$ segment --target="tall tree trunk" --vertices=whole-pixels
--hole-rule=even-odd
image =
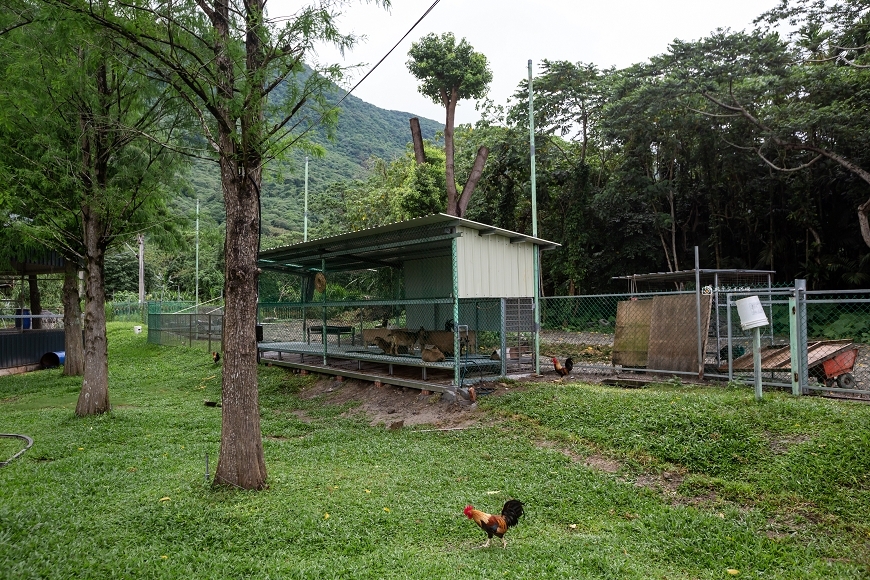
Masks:
[[[84,357],[82,333],[81,310],[80,297],[78,287],[78,267],[74,261],[65,258],[65,268],[62,295],[63,310],[65,359],[63,373],[67,376],[81,376],[84,372]]]
[[[420,165],[424,164],[426,161],[421,129],[420,127],[419,118],[415,117],[410,119],[410,125],[412,140],[416,163]]]
[[[671,221],[671,248],[673,260],[674,271],[679,271],[678,254],[676,240],[676,233],[677,224],[675,212],[674,197],[673,191],[669,186],[668,193],[668,197]]]
[[[442,97],[446,110],[446,119],[444,132],[445,148],[445,168],[447,199],[447,208],[446,212],[448,215],[459,216],[458,200],[455,177],[454,152],[454,133],[455,111],[458,98],[458,92],[454,88],[449,95],[445,92]]]
[[[42,328],[42,319],[37,316],[42,314],[41,297],[36,274],[28,274],[30,313],[35,316],[31,320],[31,328],[35,330]]]
[[[220,454],[215,474],[215,483],[231,485],[245,489],[263,489],[266,485],[266,468],[261,434],[257,382],[257,347],[255,333],[257,309],[257,285],[258,281],[257,254],[259,230],[259,217],[258,186],[261,181],[261,171],[259,167],[240,177],[232,160],[222,160],[221,167],[226,213],[226,239],[234,241],[225,245],[225,307],[222,344],[224,353],[222,388],[222,414]]]
[[[224,102],[218,121],[221,179],[226,211],[225,275],[225,307],[222,342],[223,351],[221,444],[214,482],[246,489],[265,489],[267,475],[260,427],[257,374],[257,348],[255,331],[257,310],[259,270],[257,266],[260,229],[260,188],[262,180],[262,157],[261,153],[264,98],[261,93],[247,105],[239,121],[241,132],[238,136],[236,118],[230,111],[234,88],[234,72],[226,47],[229,42],[229,5],[222,0],[217,0],[213,20],[219,37],[215,47],[216,65],[221,77],[219,92]],[[261,41],[263,0],[247,0],[246,68],[251,80],[258,78],[262,88],[262,62]]]
[[[108,386],[108,358],[106,332],[104,269],[105,250],[102,239],[103,227],[102,220],[86,205],[83,209],[83,221],[86,252],[86,293],[84,324],[84,347],[85,363],[82,386],[76,408],[76,415],[83,416],[100,414],[110,410]]]
[[[483,169],[489,153],[489,148],[485,146],[481,146],[478,150],[471,172],[459,198],[457,205],[457,211],[456,215],[459,217],[464,217],[472,194],[482,175]]]

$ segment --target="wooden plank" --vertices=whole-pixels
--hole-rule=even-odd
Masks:
[[[391,385],[440,392],[455,392],[455,386],[404,379],[393,376],[387,377],[380,375],[362,372],[355,372],[344,369],[339,369],[317,365],[305,364],[296,362],[261,359],[261,363],[267,365],[278,366],[303,370],[313,373],[317,373],[373,382],[379,382]]]
[[[828,360],[849,349],[852,345],[852,340],[833,340],[831,341],[819,341],[808,344],[808,371]],[[774,371],[791,372],[791,354],[789,346],[766,346],[761,349],[762,371]],[[753,371],[753,356],[751,351],[732,361],[732,367],[734,371]],[[727,369],[727,362],[720,366],[720,370]]]
[[[657,296],[652,300],[653,304],[651,320],[647,368],[654,370],[689,372],[697,373],[699,369],[698,352],[696,295],[671,295],[669,296]],[[712,295],[701,296],[701,313],[702,353],[706,351],[706,343],[709,329]]]
[[[653,300],[633,300],[618,302],[612,356],[612,364],[630,367],[645,367],[647,363],[648,346],[653,303]]]

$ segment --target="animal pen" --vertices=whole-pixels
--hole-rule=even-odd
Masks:
[[[535,369],[534,260],[539,251],[559,246],[553,242],[444,214],[435,215],[273,249],[260,252],[261,279],[260,283],[258,349],[267,362],[316,372],[435,391],[447,391],[462,385]]]

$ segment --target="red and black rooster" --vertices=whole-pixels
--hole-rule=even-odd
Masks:
[[[564,365],[560,363],[556,357],[553,357],[552,360],[556,372],[560,377],[559,382],[565,377],[569,375],[573,368],[573,360],[570,356],[566,359]]]
[[[488,536],[487,542],[480,547],[488,547],[493,536],[497,536],[502,540],[503,548],[506,548],[506,541],[504,535],[510,527],[515,526],[518,522],[519,518],[524,514],[523,505],[521,501],[513,499],[506,502],[501,511],[501,515],[495,515],[486,513],[476,509],[471,505],[467,505],[464,510],[464,515],[475,522]]]

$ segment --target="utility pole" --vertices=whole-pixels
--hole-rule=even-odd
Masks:
[[[139,301],[140,307],[145,301],[145,292],[144,269],[144,244],[145,246],[144,233],[137,233],[138,251],[139,281],[138,291],[139,289]]]
[[[531,170],[530,168],[532,211],[532,236],[537,238],[536,178],[535,141],[534,124],[533,75],[533,67],[532,60],[528,59],[529,119],[530,151]],[[540,281],[539,246],[535,243],[533,252],[534,290],[534,348],[535,374],[540,376],[540,292],[539,285]]]
[[[199,279],[199,222],[200,202],[197,196],[196,211],[195,245],[195,308],[194,313],[198,314]]]
[[[303,241],[307,243],[308,237],[308,163],[309,159],[307,155],[305,159],[304,184],[304,237]]]

